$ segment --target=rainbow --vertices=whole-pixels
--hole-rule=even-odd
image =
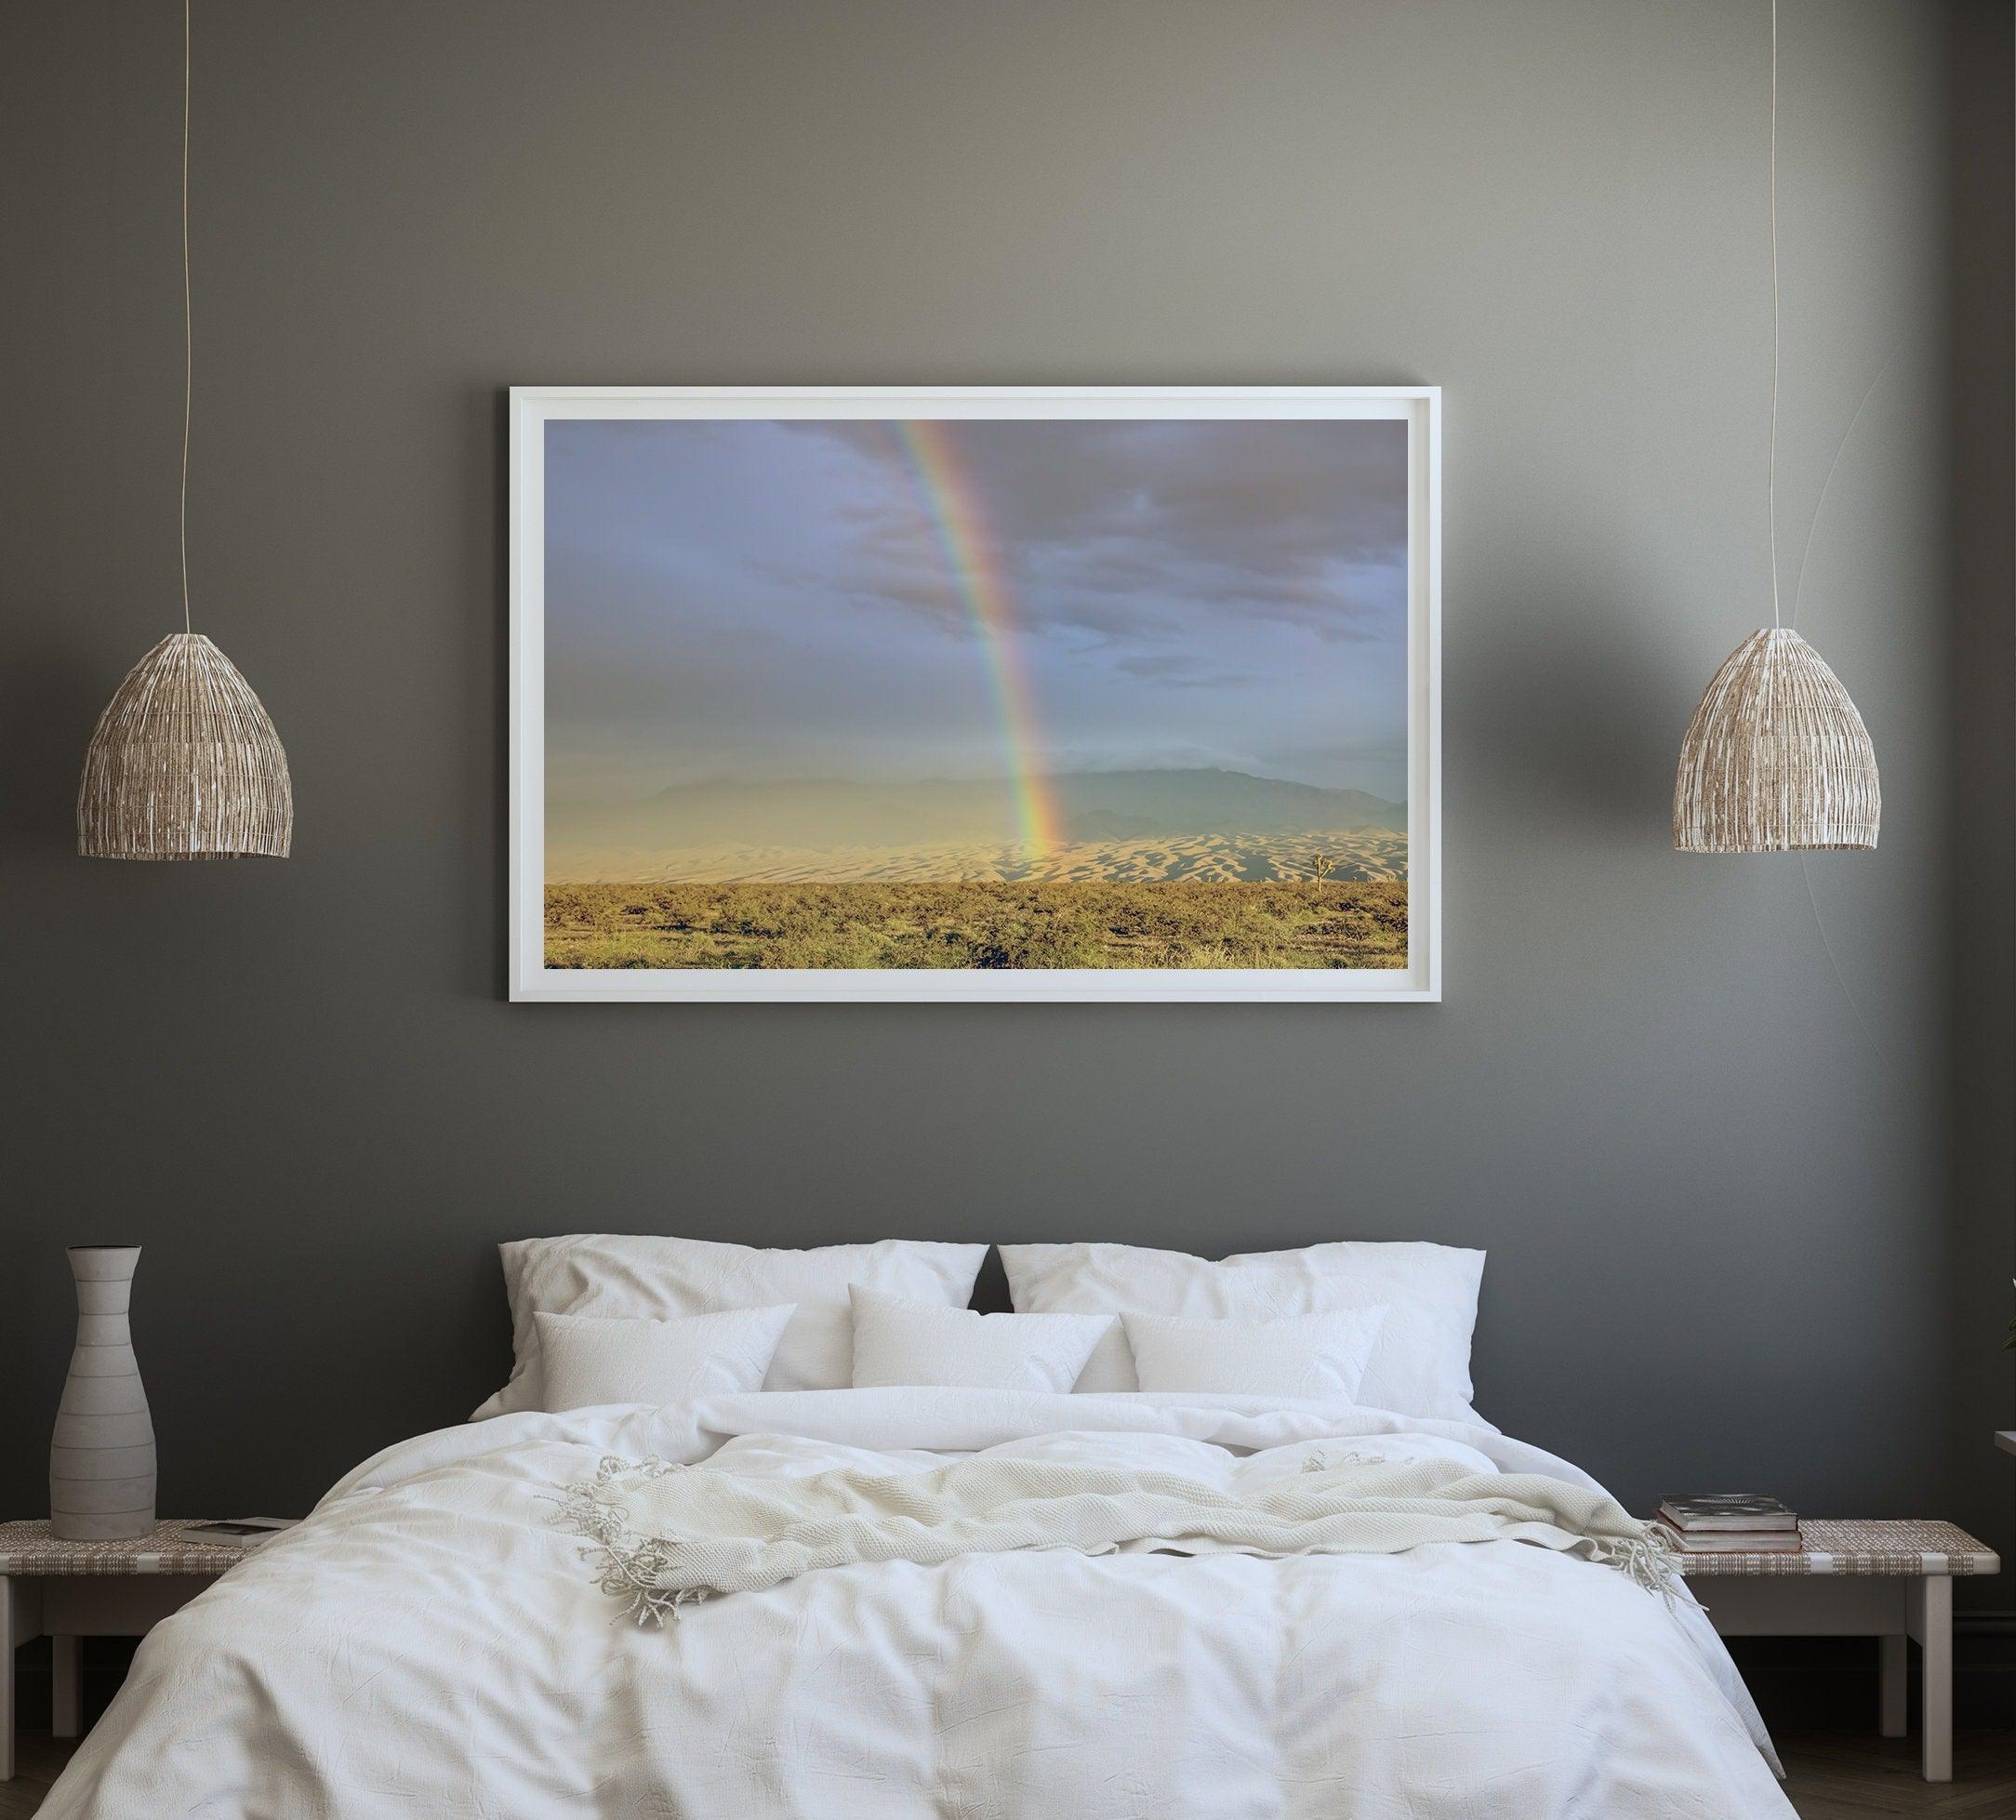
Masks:
[[[1048,775],[1038,762],[1039,733],[1028,679],[1019,653],[1014,592],[985,519],[978,495],[964,472],[946,422],[905,419],[898,426],[951,571],[981,643],[1000,720],[1022,844],[1031,867],[1046,866],[1061,844],[1061,820]]]

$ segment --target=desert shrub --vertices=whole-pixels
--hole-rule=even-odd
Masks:
[[[554,885],[546,894],[546,943],[550,965],[571,967],[1164,968],[1403,966],[1406,959],[1407,897],[1405,883],[1161,882]]]

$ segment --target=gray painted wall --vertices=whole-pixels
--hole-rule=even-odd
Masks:
[[[1506,1427],[1582,1459],[1634,1500],[1687,1482],[1768,1484],[1815,1510],[1953,1513],[2010,1548],[2016,1469],[1985,1448],[2016,1402],[1998,1342],[2010,1271],[2010,46],[2006,7],[1797,0],[1784,7],[1783,542],[1789,599],[1866,714],[1884,764],[1885,839],[1877,856],[1717,861],[1674,856],[1665,825],[1678,732],[1713,666],[1766,613],[1765,14],[1760,0],[1052,5],[206,4],[198,7],[194,199],[198,394],[191,526],[197,617],[260,690],[290,749],[300,816],[293,861],[142,869],[71,857],[71,794],[90,724],[125,669],[175,621],[177,8],[55,0],[7,8],[0,64],[9,373],[1,421],[0,823],[7,991],[0,1507],[33,1512],[71,1328],[65,1242],[142,1242],[133,1322],[159,1426],[165,1509],[298,1508],[367,1449],[464,1414],[506,1370],[495,1240],[609,1226],[794,1244],[895,1232],[985,1239],[1096,1236],[1219,1252],[1351,1236],[1432,1236],[1492,1249],[1477,1361],[1481,1404]],[[1436,381],[1447,388],[1447,1003],[1438,1008],[512,1007],[502,1002],[501,387],[512,381]]]

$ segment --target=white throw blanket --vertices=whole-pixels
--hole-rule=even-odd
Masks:
[[[1665,1543],[1605,1494],[1537,1474],[1480,1473],[1449,1459],[1386,1460],[1311,1456],[1293,1477],[1247,1491],[1228,1490],[1178,1473],[1081,1461],[973,1457],[921,1472],[890,1474],[848,1468],[797,1477],[763,1478],[660,1460],[603,1459],[594,1478],[565,1487],[561,1518],[592,1544],[586,1552],[603,1586],[640,1622],[658,1622],[682,1604],[729,1593],[761,1591],[819,1569],[898,1561],[933,1567],[962,1555],[1058,1548],[1096,1556],[1129,1548],[1195,1553],[1227,1551],[1274,1558],[1315,1554],[1395,1554],[1429,1543],[1526,1542],[1619,1569],[1649,1590],[1671,1596],[1678,1585]]]

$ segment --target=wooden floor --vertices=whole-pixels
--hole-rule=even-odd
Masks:
[[[1802,1820],[1865,1820],[1874,1815],[1970,1815],[1982,1820],[2002,1820],[2016,1814],[2016,1733],[1955,1734],[1955,1781],[1934,1786],[1921,1781],[1917,1740],[1885,1740],[1861,1733],[1785,1733],[1776,1738],[1788,1775],[1786,1790]]]
[[[1870,1815],[1971,1815],[1977,1820],[2006,1820],[2016,1813],[2016,1733],[1959,1734],[1956,1738],[1956,1780],[1947,1786],[1929,1785],[1919,1780],[1917,1747],[1914,1740],[1885,1740],[1861,1734],[1802,1733],[1781,1734],[1778,1743],[1789,1774],[1786,1790],[1802,1820],[1870,1820]],[[25,1820],[34,1813],[74,1746],[25,1731],[18,1741],[18,1777],[0,1786],[0,1820]]]
[[[49,1787],[74,1749],[74,1740],[54,1741],[48,1734],[23,1730],[17,1734],[15,1779],[0,1784],[0,1820],[22,1820],[36,1813]]]

